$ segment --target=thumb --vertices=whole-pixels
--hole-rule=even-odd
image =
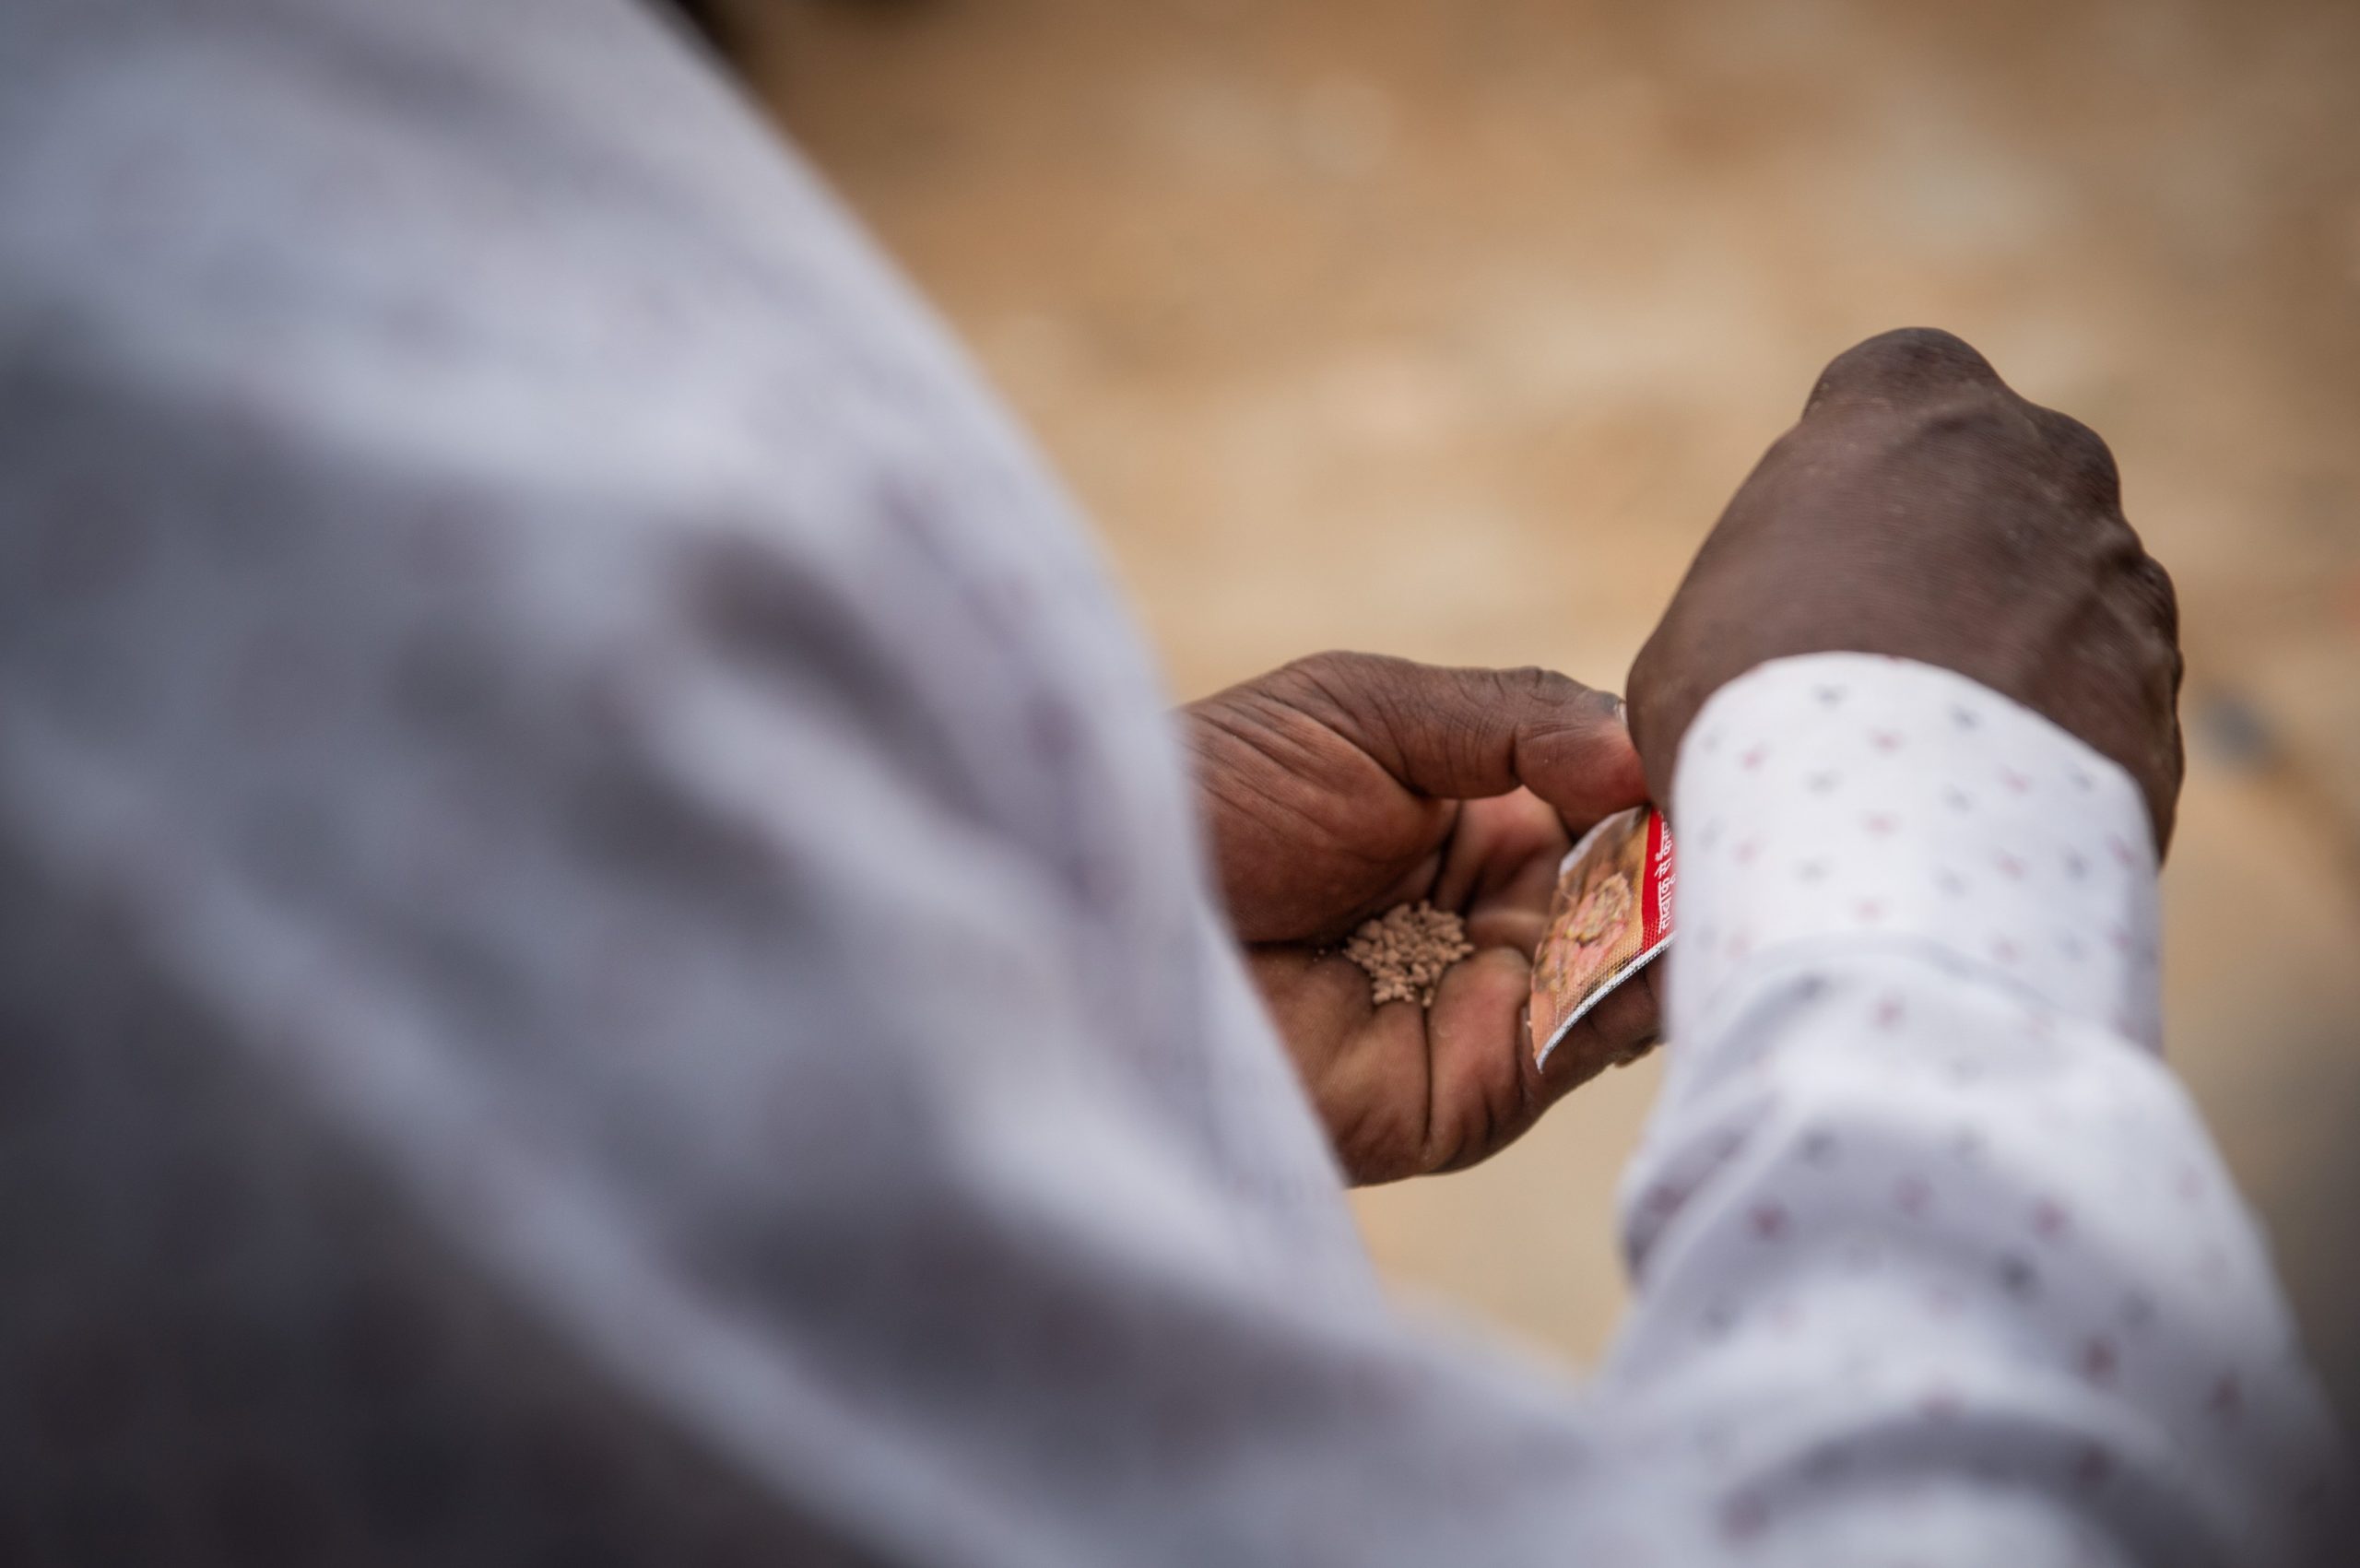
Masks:
[[[1284,698],[1354,744],[1406,787],[1429,796],[1459,799],[1499,796],[1521,785],[1554,808],[1571,827],[1583,826],[1648,798],[1645,774],[1630,737],[1619,698],[1541,668],[1493,669],[1437,666],[1374,654],[1329,652],[1291,664],[1272,679],[1284,687]]]

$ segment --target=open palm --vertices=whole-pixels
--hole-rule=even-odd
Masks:
[[[1548,672],[1447,669],[1369,655],[1326,654],[1191,704],[1185,719],[1221,893],[1257,983],[1350,1177],[1366,1184],[1470,1164],[1506,1146],[1564,1092],[1651,1041],[1658,1026],[1653,978],[1613,994],[1552,1055],[1546,1075],[1533,1066],[1526,1022],[1532,952],[1542,934],[1556,868],[1576,831],[1646,796],[1644,779],[1614,699]],[[1444,973],[1430,1009],[1410,1001],[1373,1005],[1367,975],[1336,950],[1357,925],[1396,904],[1422,899],[1464,916],[1474,953]]]

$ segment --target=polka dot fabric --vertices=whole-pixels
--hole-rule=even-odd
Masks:
[[[1774,947],[1834,937],[1932,951],[2052,1013],[2096,1023],[2154,1050],[2160,1048],[2156,863],[2144,806],[2125,772],[2037,715],[1948,670],[1861,654],[1833,654],[1771,665],[1730,684],[1698,715],[1684,744],[1681,801],[1682,1008],[1702,1017],[1724,977]]]
[[[2349,1477],[2254,1231],[2183,1094],[2157,1061],[2155,869],[2143,806],[2125,772],[2042,718],[1949,671],[1840,653],[1773,662],[1717,692],[1690,730],[1678,775],[1679,921],[1666,1094],[1626,1182],[1622,1214],[1638,1296],[1606,1376],[1621,1396],[1708,1451],[1726,1542],[1778,1561],[1871,1561],[1903,1533],[1920,1561],[2322,1562]]]

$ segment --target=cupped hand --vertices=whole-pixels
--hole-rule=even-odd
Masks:
[[[1533,1067],[1526,1019],[1532,952],[1542,934],[1556,869],[1575,831],[1646,797],[1643,773],[1615,699],[1547,671],[1440,668],[1372,655],[1328,653],[1190,704],[1183,714],[1221,891],[1257,980],[1350,1178],[1366,1184],[1469,1165],[1506,1146],[1562,1093],[1652,1041],[1658,1026],[1653,980],[1626,985],[1592,1010],[1540,1071]],[[1464,916],[1474,953],[1444,973],[1430,1009],[1411,1000],[1373,1005],[1367,974],[1336,950],[1360,923],[1396,905],[1423,900]]]
[[[2123,517],[2116,464],[2105,442],[2080,421],[2024,401],[1971,347],[1944,332],[1907,328],[1870,339],[1838,357],[1821,376],[1798,424],[1771,447],[1718,521],[1630,675],[1631,725],[1658,799],[1668,802],[1681,738],[1713,691],[1754,666],[1780,656],[1840,649],[1901,656],[1955,670],[2038,712],[2123,766],[2145,796],[2158,848],[2168,843],[2183,765],[2176,705],[2181,672],[2173,585]]]

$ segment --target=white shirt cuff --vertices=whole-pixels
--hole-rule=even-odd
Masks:
[[[1678,950],[1670,983],[1673,1034],[1708,1018],[1718,996],[1744,971],[1796,949],[1837,942],[1907,948],[2022,993],[2029,1000],[2159,1050],[2157,865],[2144,802],[2125,770],[2040,715],[1954,672],[1888,656],[1836,652],[1780,659],[1759,666],[1717,691],[1693,723],[1678,761],[1672,814],[1679,837]]]

